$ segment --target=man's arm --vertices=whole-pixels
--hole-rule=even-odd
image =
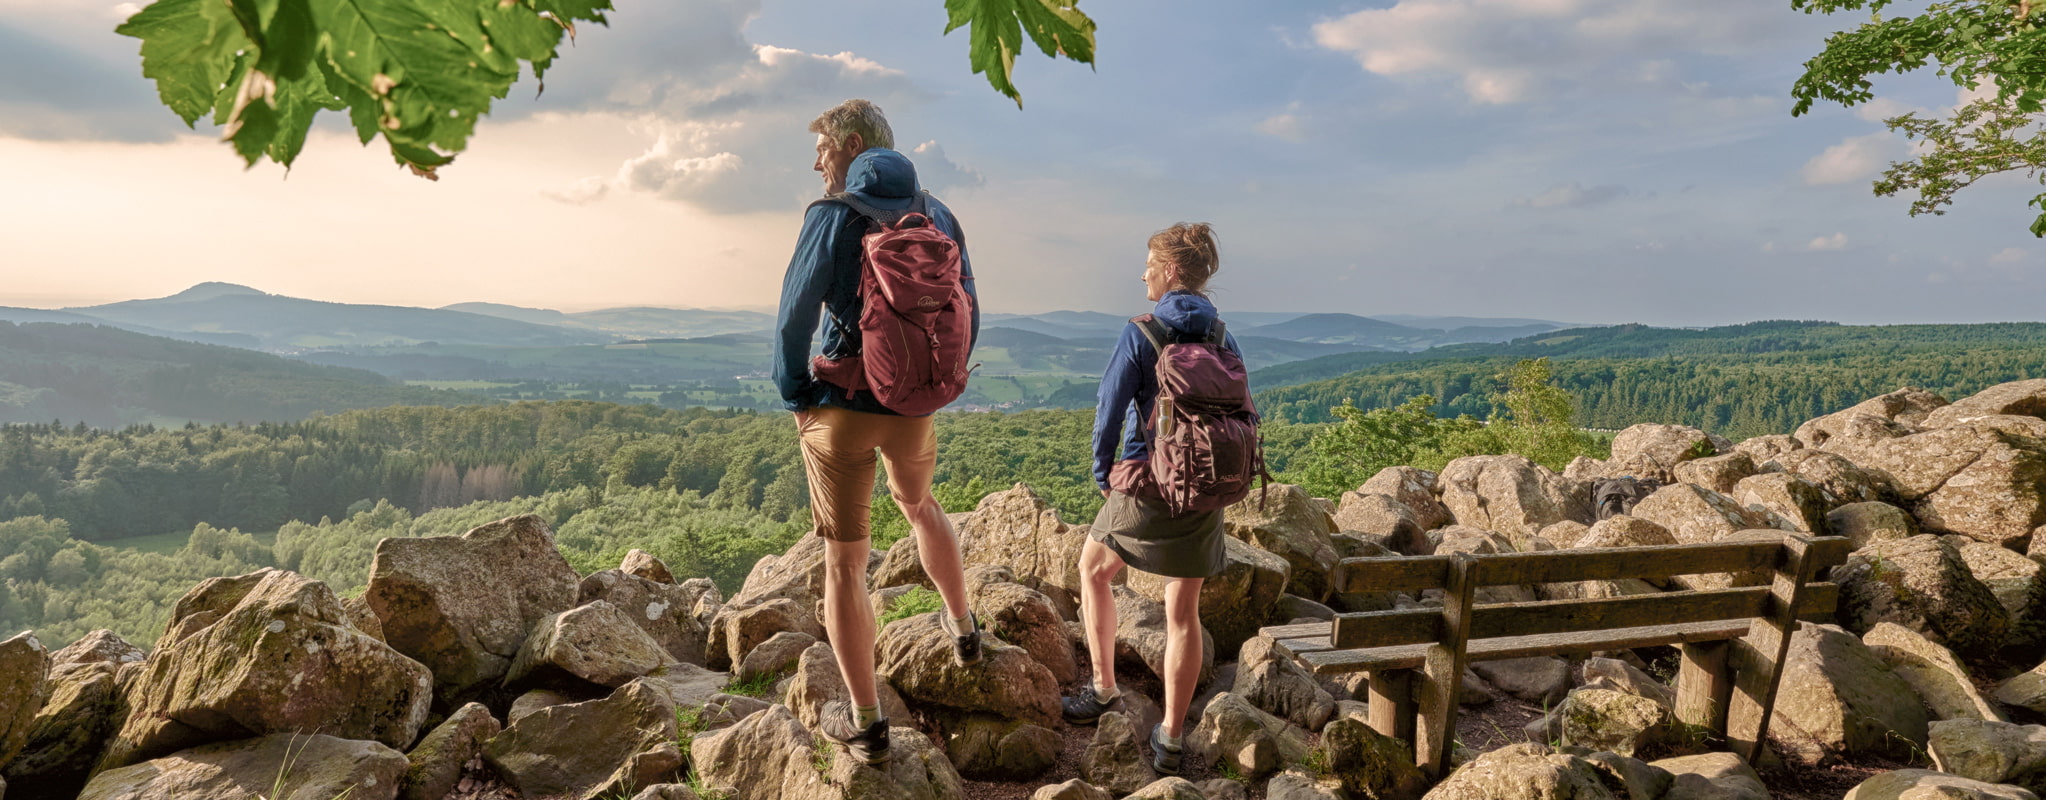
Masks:
[[[800,411],[817,405],[821,400],[821,388],[811,374],[809,362],[812,341],[820,321],[822,304],[831,284],[833,260],[832,242],[848,211],[839,203],[812,205],[806,213],[803,227],[785,276],[779,310],[773,360],[772,376],[786,408]]]
[[[971,329],[970,348],[976,345],[981,324],[981,309],[977,293],[976,281],[974,280],[963,227],[956,215],[948,207],[944,210],[953,230],[955,243],[959,246],[963,287],[971,299]]]

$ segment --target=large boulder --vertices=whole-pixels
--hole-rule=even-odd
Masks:
[[[1923,420],[1923,426],[1929,428],[1943,428],[1971,422],[1976,418],[2000,415],[2026,416],[2046,419],[2046,379],[2027,379],[1999,384],[1931,411]]]
[[[1905,539],[1919,534],[1916,520],[1906,511],[1893,505],[1877,501],[1847,503],[1827,512],[1826,522],[1829,534],[1847,538],[1856,550],[1879,541]]]
[[[1768,800],[1771,796],[1759,774],[1738,756],[1731,753],[1717,752],[1661,759],[1648,765],[1671,774],[1671,784],[1662,796],[1662,800]]]
[[[1995,653],[2003,644],[2009,628],[2009,614],[1989,588],[1973,576],[1957,550],[1948,542],[1934,535],[1921,535],[1902,540],[1879,541],[1853,553],[1831,576],[1841,587],[1839,618],[1851,631],[1866,632],[1884,620],[1921,632],[1965,658],[1984,657]]]
[[[933,612],[895,621],[880,632],[877,650],[877,674],[895,686],[913,708],[941,708],[956,712],[983,713],[1021,719],[1051,728],[1060,724],[1058,681],[1029,652],[991,636],[983,637],[983,661],[969,669],[959,669],[953,661],[952,638],[939,623],[939,613]]]
[[[809,752],[799,752],[790,756],[777,797],[787,800],[963,800],[964,783],[943,752],[920,731],[906,727],[892,727],[889,761],[875,767],[865,766],[837,751],[836,745],[824,744]]]
[[[1871,398],[1846,409],[1816,418],[1801,425],[1794,434],[1795,439],[1806,448],[1820,448],[1829,444],[1835,437],[1855,435],[1851,425],[1856,417],[1870,417],[1886,422],[1893,422],[1912,427],[1920,425],[1937,409],[1948,404],[1945,399],[1935,394],[1913,387],[1906,387],[1890,393]]]
[[[1166,674],[1165,655],[1168,640],[1165,606],[1127,586],[1118,585],[1111,588],[1116,611],[1116,660],[1120,663],[1141,665],[1162,681]],[[1202,638],[1202,666],[1198,685],[1205,685],[1213,673],[1216,654],[1219,648],[1218,637],[1204,623]]]
[[[985,715],[973,715],[957,721],[947,728],[945,745],[946,755],[962,777],[976,780],[1023,781],[1042,775],[1054,768],[1062,744],[1057,733],[1048,728],[1027,722]]]
[[[1619,800],[1622,794],[1609,787],[1600,769],[1587,759],[1555,751],[1541,744],[1521,743],[1486,752],[1456,770],[1426,795],[1424,800]]]
[[[1308,672],[1291,658],[1275,651],[1276,640],[1259,635],[1244,643],[1240,650],[1232,692],[1258,707],[1310,730],[1321,730],[1335,712],[1336,699]]]
[[[578,575],[556,548],[552,531],[538,516],[522,515],[481,526],[458,537],[387,538],[378,542],[364,596],[382,624],[385,642],[431,670],[434,690],[451,702],[503,677],[531,629],[542,619],[573,607],[578,597]]]
[[[484,744],[502,731],[502,726],[484,705],[470,702],[458,709],[430,732],[406,754],[409,766],[403,777],[399,794],[400,800],[442,800],[456,787],[465,764],[480,756]]]
[[[1944,537],[1960,554],[1972,574],[1986,586],[2011,616],[2010,634],[2005,644],[2005,650],[2026,653],[2040,652],[2041,645],[2046,643],[2046,565],[2006,548],[1961,537]]]
[[[728,667],[737,668],[757,646],[784,632],[799,632],[820,640],[826,638],[826,633],[813,608],[787,598],[776,598],[747,605],[728,604],[722,607],[713,619],[706,662],[711,668]]]
[[[624,612],[606,601],[597,600],[540,620],[518,652],[504,677],[508,686],[546,677],[569,675],[598,685],[614,688],[675,662],[672,656]]]
[[[639,680],[618,688],[603,699],[547,707],[514,720],[502,732],[488,741],[483,750],[485,761],[523,795],[533,797],[580,792],[598,785],[634,756],[660,742],[674,740],[677,730],[676,709],[666,695]]]
[[[1418,514],[1396,498],[1387,495],[1352,491],[1343,494],[1333,520],[1341,533],[1364,536],[1406,555],[1426,555],[1432,552],[1432,544],[1424,532],[1428,529],[1418,521]],[[1342,547],[1338,545],[1338,553],[1342,555]]]
[[[1471,669],[1491,684],[1501,690],[1532,703],[1554,704],[1562,699],[1570,686],[1568,661],[1556,656],[1532,656],[1523,658],[1481,661],[1472,664]]]
[[[1707,489],[1687,484],[1673,484],[1661,488],[1635,505],[1629,512],[1630,516],[1656,524],[1669,531],[1680,544],[1695,544],[1717,542],[1737,531],[1776,527],[1777,520],[1765,512],[1746,508],[1732,498]]]
[[[707,632],[692,612],[702,593],[695,587],[683,587],[670,581],[658,581],[622,569],[599,571],[583,579],[579,587],[579,605],[601,600],[625,612],[625,616],[661,646],[676,661],[698,664],[704,663]],[[639,568],[655,575],[666,574],[666,568],[656,560],[650,564],[641,563]]]
[[[1617,475],[1626,474],[1668,482],[1674,480],[1673,470],[1682,462],[1714,456],[1732,450],[1732,442],[1690,426],[1643,423],[1631,426],[1617,434],[1612,442],[1609,473]]]
[[[1820,488],[1831,504],[1876,501],[1895,495],[1894,489],[1887,478],[1878,472],[1862,468],[1846,458],[1825,450],[1805,449],[1788,452],[1763,465],[1764,471],[1779,471],[1804,480]]]
[[[677,778],[687,763],[687,758],[676,742],[660,742],[643,751],[635,754],[604,780],[583,792],[583,800],[600,800],[622,797],[641,787],[662,785]]]
[[[204,745],[95,775],[79,795],[79,800],[144,800],[152,798],[176,798],[180,800],[249,800],[259,790],[272,800],[330,800],[344,796],[352,800],[392,800],[409,765],[403,753],[376,742],[344,739],[320,734],[275,733],[264,737]]]
[[[1425,531],[1452,523],[1454,519],[1448,508],[1440,503],[1438,477],[1436,473],[1407,466],[1393,466],[1381,470],[1357,489],[1357,493],[1386,495],[1398,501],[1415,513],[1415,520]]]
[[[239,577],[209,579],[185,595],[174,609],[171,622],[126,692],[128,715],[102,758],[100,769],[124,766],[210,742],[274,733],[317,730],[340,738],[373,740],[395,749],[410,746],[423,726],[432,700],[433,677],[425,666],[349,625],[337,598],[325,584],[291,572],[267,569]]]
[[[785,769],[792,767],[809,770],[808,764],[790,765],[791,757],[809,760],[814,739],[788,707],[777,705],[764,711],[747,716],[734,725],[695,735],[691,743],[691,759],[696,775],[706,787],[726,793],[735,800],[779,800]]]
[[[986,631],[1003,640],[1020,646],[1048,669],[1061,685],[1079,679],[1075,645],[1055,605],[1042,593],[1015,583],[1004,581],[990,581],[974,589],[972,605]]]
[[[1807,765],[1871,754],[1903,759],[1925,746],[1928,720],[1917,693],[1854,635],[1835,626],[1803,623],[1793,635],[1769,732],[1773,744],[1786,757]]]
[[[1842,800],[2002,800],[2039,800],[2038,795],[2021,787],[1987,783],[1941,772],[1918,769],[1902,769],[1875,775],[1848,792]]]
[[[1115,796],[1106,790],[1088,783],[1081,779],[1075,778],[1062,783],[1042,786],[1030,796],[1030,800],[1115,800]]]
[[[1672,545],[1680,543],[1674,534],[1658,523],[1630,515],[1617,515],[1595,523],[1569,547],[1574,548],[1587,548],[1634,547]]]
[[[1557,711],[1564,743],[1627,756],[1644,756],[1661,751],[1671,740],[1672,712],[1668,707],[1644,697],[1608,689],[1584,688],[1569,693]]]
[[[1187,749],[1193,754],[1218,763],[1226,763],[1244,777],[1256,780],[1289,765],[1301,763],[1310,751],[1306,732],[1286,721],[1260,710],[1246,700],[1232,693],[1224,692],[1215,696],[1202,711],[1199,723],[1185,739]]]
[[[1283,558],[1290,568],[1287,592],[1318,601],[1326,599],[1331,591],[1330,579],[1338,558],[1330,538],[1337,530],[1333,516],[1300,487],[1286,484],[1274,484],[1232,505],[1225,512],[1224,524],[1227,535]]]
[[[1099,718],[1094,736],[1079,765],[1079,774],[1085,780],[1118,796],[1130,794],[1156,780],[1158,776],[1140,749],[1138,725],[1126,714],[1121,712],[1108,712]]]
[[[1579,670],[1584,687],[1609,689],[1649,699],[1674,711],[1676,700],[1675,690],[1645,672],[1622,660],[1595,656],[1586,659]]]
[[[1207,800],[1203,794],[1195,784],[1183,778],[1175,777],[1165,777],[1143,787],[1127,796],[1124,800]],[[1281,798],[1268,798],[1268,800],[1284,800]]]
[[[1751,476],[1739,482],[1731,494],[1735,502],[1750,508],[1758,508],[1789,521],[1798,531],[1816,535],[1827,535],[1826,514],[1835,504],[1823,489],[1796,476],[1780,473]]]
[[[106,740],[113,734],[123,715],[119,677],[121,667],[143,658],[143,652],[107,631],[99,631],[51,655],[47,702],[28,724],[26,745],[11,762],[0,758],[0,773],[22,785],[51,785],[75,791],[97,760]]]
[[[0,765],[6,765],[27,743],[35,718],[52,694],[49,680],[50,658],[47,649],[31,632],[23,632],[0,643]]]
[[[1020,482],[1010,490],[986,495],[975,510],[961,519],[956,525],[965,566],[987,565],[1002,566],[1012,569],[1018,583],[1040,591],[1057,606],[1063,616],[1070,617],[1077,613],[1080,584],[1078,558],[1087,536],[1062,520],[1054,505]]]
[[[1803,444],[1792,436],[1781,434],[1772,434],[1749,438],[1736,445],[1735,450],[1748,455],[1759,468],[1783,454],[1805,448]]]
[[[1677,465],[1672,471],[1675,482],[1694,484],[1724,494],[1734,494],[1734,488],[1741,480],[1757,474],[1760,470],[1755,460],[1747,453],[1737,451],[1709,457],[1687,460]]]
[[[1374,731],[1364,720],[1352,715],[1331,721],[1323,730],[1316,747],[1321,753],[1329,774],[1338,781],[1350,796],[1372,800],[1417,800],[1426,792],[1427,780],[1415,764],[1414,756],[1405,743]]]
[[[922,566],[918,539],[912,535],[899,540],[887,550],[880,564],[870,577],[870,586],[876,590],[894,587],[917,586],[935,590],[936,586],[930,579]]]
[[[146,659],[147,652],[110,630],[100,629],[91,632],[70,644],[52,653],[50,657],[53,670],[67,665],[102,664],[118,667],[124,664],[141,662]]]
[[[2036,725],[2023,726],[1987,720],[1957,719],[1932,723],[1930,730],[1930,752],[1939,771],[1994,784],[2014,784],[2036,792],[2046,792],[2046,726]]]
[[[795,671],[786,685],[783,700],[806,728],[814,728],[818,725],[825,705],[835,700],[851,700],[829,643],[814,643],[801,654]],[[876,680],[876,687],[880,708],[885,719],[907,723],[915,717],[894,687],[884,680]]]
[[[632,548],[622,560],[619,571],[629,575],[662,584],[676,584],[673,574],[661,559],[637,548]]]
[[[1977,690],[1967,670],[1948,649],[1932,642],[1919,633],[1890,622],[1879,622],[1862,638],[1872,652],[1915,689],[1937,720],[1966,719],[2003,720],[2003,716],[1990,701]]]
[[[1836,436],[1826,447],[1861,466],[1885,475],[1925,527],[1998,544],[2022,541],[2046,519],[2046,442],[2037,436],[2010,432],[1979,420],[1918,433],[1880,428],[1855,436]]]
[[[1593,517],[1587,485],[1568,480],[1520,455],[1468,456],[1449,462],[1439,477],[1443,501],[1461,525],[1509,534],[1534,535],[1549,524],[1566,520],[1590,522]]]
[[[1993,696],[1997,701],[2013,707],[2024,708],[2037,714],[2046,715],[2046,662],[2029,671],[2010,678],[1998,687]]]
[[[1215,639],[1213,646],[1220,652],[1232,652],[1270,620],[1276,603],[1286,591],[1292,571],[1288,561],[1249,543],[1230,537],[1224,540],[1225,565],[1222,573],[1204,580],[1200,592],[1200,614],[1202,623]],[[1145,599],[1162,604],[1170,578],[1126,569],[1127,585]],[[1163,640],[1162,615],[1155,631],[1161,649]],[[1117,598],[1118,612],[1122,611],[1123,601]],[[1119,631],[1128,628],[1119,618]]]

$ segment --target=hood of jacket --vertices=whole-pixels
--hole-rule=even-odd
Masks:
[[[1182,336],[1191,337],[1208,335],[1218,317],[1218,311],[1206,297],[1189,291],[1175,290],[1166,294],[1157,303],[1152,313],[1156,319]]]
[[[906,156],[894,150],[883,148],[870,148],[857,156],[849,166],[846,181],[846,191],[879,200],[896,199],[906,201],[918,194],[919,186],[915,166]]]

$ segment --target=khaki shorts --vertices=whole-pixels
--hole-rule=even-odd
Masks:
[[[808,479],[815,535],[835,541],[859,541],[870,537],[869,513],[875,478],[876,450],[886,463],[890,492],[897,501],[919,502],[929,495],[935,463],[936,443],[932,418],[885,415],[853,411],[834,406],[821,406],[797,414],[800,446]]]

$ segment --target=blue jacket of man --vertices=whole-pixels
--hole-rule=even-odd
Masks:
[[[1094,475],[1100,488],[1108,490],[1110,469],[1119,460],[1148,459],[1148,443],[1144,437],[1149,428],[1158,390],[1156,371],[1158,353],[1135,322],[1126,325],[1109,359],[1099,390],[1096,417],[1093,430]],[[1175,290],[1161,297],[1151,314],[1181,341],[1194,341],[1208,336],[1219,315],[1209,299],[1189,291]],[[1240,357],[1241,352],[1233,336],[1225,334],[1224,347]]]
[[[844,203],[826,202],[810,206],[784,280],[778,316],[772,376],[787,409],[799,411],[826,404],[869,413],[896,414],[879,403],[870,392],[851,392],[815,379],[810,369],[811,345],[820,321],[820,310],[838,321],[825,327],[822,353],[833,359],[860,353],[859,320],[863,305],[858,292],[861,270],[861,243],[869,223]],[[909,209],[920,189],[913,163],[903,154],[887,148],[869,148],[849,164],[845,190],[878,209],[893,211]],[[927,202],[927,213],[937,227],[959,244],[965,290],[974,297],[972,331],[977,342],[980,312],[963,230],[948,208],[934,197]]]

